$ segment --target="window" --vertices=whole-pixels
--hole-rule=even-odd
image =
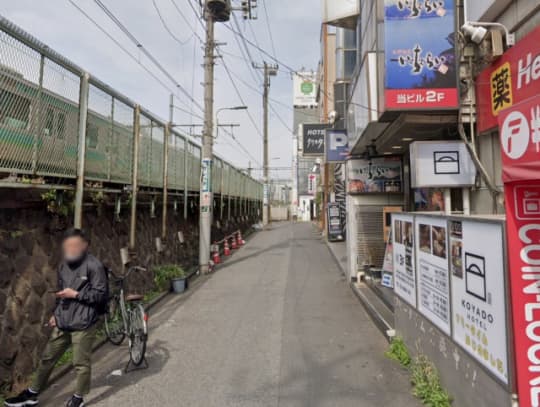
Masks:
[[[66,125],[66,115],[63,113],[58,113],[57,116],[57,120],[56,135],[58,139],[63,139],[65,135]]]
[[[46,136],[51,136],[53,135],[54,121],[54,110],[50,108],[48,108],[46,112],[45,121],[45,125],[43,130],[43,134]]]
[[[30,112],[30,101],[27,99],[5,90],[0,90],[0,125],[11,128],[23,130],[28,128]]]
[[[87,130],[87,136],[86,134],[88,148],[95,149],[97,148],[98,144],[99,135],[99,131],[98,127],[92,124],[88,123]]]

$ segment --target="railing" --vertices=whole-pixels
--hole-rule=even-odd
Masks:
[[[162,189],[164,197],[170,191],[184,196],[184,215],[187,216],[188,191],[199,191],[201,147],[182,134],[169,129],[167,123],[120,93],[114,90],[6,19],[0,16],[0,173],[12,174],[18,177],[51,178],[70,187],[77,178],[78,197],[82,199],[84,180],[117,185],[120,192],[125,186],[137,184],[144,188]],[[213,190],[216,194],[226,195],[229,208],[232,200],[245,209],[247,202],[259,202],[262,197],[262,185],[222,159],[215,157]],[[3,187],[12,186],[7,182],[0,182]]]

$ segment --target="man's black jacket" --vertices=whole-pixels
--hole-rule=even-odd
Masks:
[[[58,273],[58,289],[62,290],[67,288],[71,288],[79,292],[77,299],[62,299],[58,301],[54,313],[56,321],[57,327],[62,330],[69,331],[77,331],[86,330],[98,320],[100,314],[99,310],[103,308],[103,304],[107,301],[108,291],[108,280],[105,268],[99,260],[90,254],[86,254],[85,257],[75,264],[68,264],[64,262],[59,266]]]

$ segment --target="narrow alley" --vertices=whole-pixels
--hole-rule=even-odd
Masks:
[[[419,405],[411,395],[409,380],[399,366],[385,357],[387,342],[374,325],[352,292],[328,249],[313,226],[306,223],[281,223],[257,234],[210,278],[202,277],[186,297],[170,297],[150,314],[150,336],[148,344],[148,369],[119,375],[127,361],[127,347],[116,348],[108,344],[97,352],[93,374],[93,390],[87,399],[89,404],[97,406],[123,406],[146,405],[223,407],[228,406],[330,406],[334,407],[393,406],[407,407]],[[70,373],[43,396],[43,405],[60,406],[73,390]]]

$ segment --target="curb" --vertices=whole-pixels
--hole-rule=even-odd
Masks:
[[[366,311],[369,316],[389,343],[391,339],[388,332],[394,329],[392,325],[384,317],[377,309],[366,295],[362,292],[361,287],[368,289],[371,289],[360,282],[350,282],[349,284],[352,291]],[[334,252],[326,239],[322,237],[328,249],[341,272],[346,276],[346,271],[342,266],[335,252]]]

